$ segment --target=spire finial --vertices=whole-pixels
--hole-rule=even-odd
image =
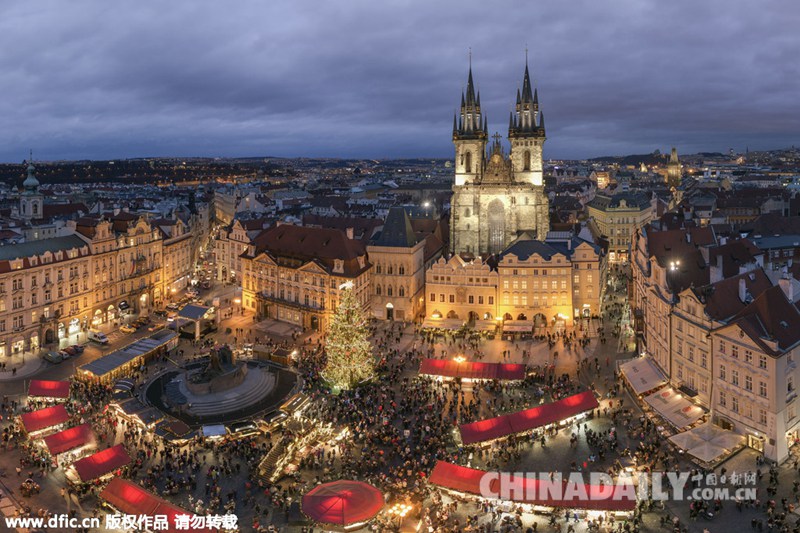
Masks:
[[[468,51],[469,59],[469,67],[471,70],[472,53],[471,47],[469,47],[469,53]]]
[[[32,149],[30,149],[29,152],[29,163],[32,163],[33,159],[32,153]]]
[[[528,46],[526,42],[525,49],[525,58],[526,66],[528,63]]]

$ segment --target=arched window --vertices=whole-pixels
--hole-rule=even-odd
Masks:
[[[404,297],[405,295],[405,291],[404,286],[400,286],[398,289],[398,294],[400,297]]]
[[[465,172],[470,173],[472,172],[472,157],[471,152],[467,152],[466,155]]]
[[[531,154],[529,150],[524,151],[523,160],[523,170],[527,171],[531,170]]]
[[[382,291],[380,285],[377,285],[376,288],[376,295],[380,296]]]
[[[387,289],[387,296],[393,296],[393,291],[391,286],[388,286]]]
[[[376,272],[377,274],[381,274],[382,272],[382,268],[380,264],[376,265]]]
[[[466,208],[464,212],[464,216],[466,217],[470,217],[471,216],[471,212],[470,208]]]
[[[405,273],[405,269],[403,265],[402,265],[398,267],[398,274],[400,275],[404,275]]]
[[[391,265],[387,267],[387,274],[392,275],[393,273],[393,268]]]

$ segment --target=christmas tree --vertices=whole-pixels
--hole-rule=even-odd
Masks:
[[[374,363],[366,318],[362,312],[361,307],[353,292],[352,284],[350,283],[340,289],[340,303],[329,325],[326,340],[327,364],[322,376],[335,388],[346,389],[354,387],[358,383],[371,378],[374,374]]]

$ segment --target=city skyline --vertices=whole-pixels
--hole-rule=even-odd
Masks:
[[[549,130],[544,159],[574,159],[650,152],[676,145],[680,153],[775,148],[794,145],[800,128],[798,67],[788,59],[800,40],[791,30],[800,17],[797,6],[778,11],[776,2],[760,4],[709,2],[699,6],[688,3],[616,2],[607,7],[579,1],[566,8],[549,1],[521,14],[511,2],[490,9],[477,3],[393,4],[348,3],[346,8],[321,4],[246,4],[231,12],[213,5],[110,7],[88,0],[69,10],[56,3],[9,6],[0,24],[0,65],[4,70],[0,108],[6,120],[0,162],[20,162],[32,147],[36,160],[113,159],[143,157],[235,157],[252,156],[366,158],[450,157],[452,147],[447,136],[467,75],[471,48],[473,70],[491,132],[505,133],[517,86],[521,84],[526,54]]]

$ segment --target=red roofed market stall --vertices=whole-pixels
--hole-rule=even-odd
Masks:
[[[424,359],[421,364],[419,373],[422,374],[456,378],[483,379],[514,380],[524,380],[526,373],[526,367],[522,364],[489,363],[440,359]]]
[[[561,490],[561,499],[555,498],[544,488],[544,484],[540,479],[526,478],[523,481],[524,492],[523,497],[519,498],[517,493],[512,493],[514,502],[551,507],[604,511],[633,511],[636,506],[635,491],[632,491],[632,498],[616,485],[612,488],[584,484],[571,494],[571,490]],[[429,481],[433,484],[449,490],[485,497],[481,492],[481,479],[488,474],[496,476],[488,485],[491,493],[497,494],[500,490],[496,472],[489,472],[466,467],[443,461],[438,461],[431,474]],[[569,482],[565,479],[563,483],[565,488]]]
[[[44,442],[51,456],[56,457],[63,453],[95,443],[95,438],[92,430],[89,424],[83,424],[67,429],[44,438]]]
[[[65,423],[71,418],[63,404],[54,406],[27,413],[24,413],[20,416],[24,430],[30,435],[41,431]]]
[[[101,477],[123,467],[127,466],[132,460],[122,444],[119,444],[77,461],[73,465],[79,476],[81,481],[88,482]]]
[[[373,518],[380,512],[384,505],[383,495],[378,489],[366,483],[356,481],[340,480],[316,486],[302,497],[302,509],[304,513],[317,522],[345,526],[365,522]]]
[[[180,529],[176,527],[176,515],[194,515],[164,500],[132,482],[121,478],[113,478],[99,495],[99,498],[123,514],[147,516],[153,517],[157,515],[167,516],[168,528],[160,530],[172,533],[181,531],[185,532],[212,533],[215,529],[193,527]]]
[[[28,391],[28,396],[31,397],[65,399],[69,398],[70,388],[70,382],[66,381],[31,380]]]
[[[471,444],[488,441],[531,430],[567,419],[584,412],[597,408],[599,404],[592,391],[585,392],[570,396],[557,401],[522,411],[462,425],[460,427],[461,438],[464,444]]]

